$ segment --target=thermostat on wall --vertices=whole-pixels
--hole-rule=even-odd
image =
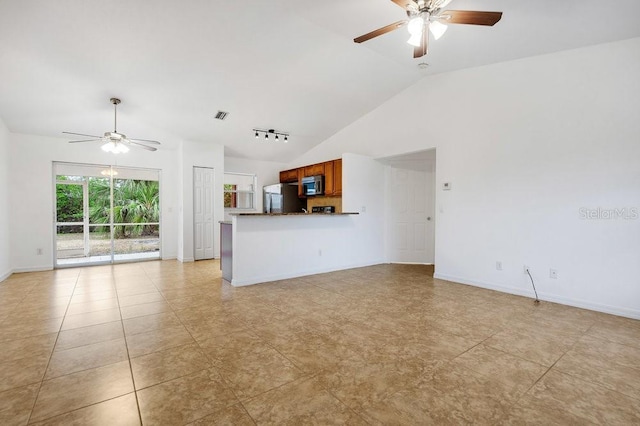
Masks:
[[[451,190],[452,184],[450,182],[446,182],[444,183],[443,184],[442,189],[445,190]]]

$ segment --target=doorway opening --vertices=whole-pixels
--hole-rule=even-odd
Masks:
[[[161,259],[160,170],[101,165],[92,165],[69,163],[54,163],[54,229],[55,233],[54,250],[55,256],[54,263],[56,267],[79,266],[156,259]]]

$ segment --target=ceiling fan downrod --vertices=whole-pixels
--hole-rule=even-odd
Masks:
[[[121,103],[121,100],[118,98],[110,98],[110,102],[114,105],[114,133],[117,133],[117,105]]]

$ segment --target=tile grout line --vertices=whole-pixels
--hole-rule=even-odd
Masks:
[[[136,389],[135,378],[133,372],[131,360],[126,333],[124,326],[124,321],[122,317],[122,310],[120,304],[120,299],[117,282],[115,275],[111,275],[113,276],[115,292],[116,292],[116,299],[118,303],[118,309],[120,316],[120,322],[127,355],[127,359],[129,366],[133,391],[135,397],[138,416],[141,425],[143,425],[142,417],[140,408],[140,404],[138,396]],[[143,266],[143,270],[145,273],[145,275],[148,279],[147,273]],[[113,271],[113,263],[111,266],[112,273]]]
[[[616,393],[632,399],[639,400],[640,402],[640,397],[636,397],[628,395],[625,393],[621,392],[616,389],[612,389],[600,383],[598,383],[582,376],[577,376],[568,372],[560,370],[556,370],[558,373],[570,376],[593,385]],[[596,325],[597,321],[594,321],[593,323],[571,347],[571,348],[564,353],[556,362],[552,367],[558,362],[571,350],[578,344],[582,337],[587,336],[589,331]],[[601,339],[595,338],[598,340],[605,341],[610,343],[614,343],[616,342],[611,342],[605,339]],[[620,364],[614,363],[617,365],[622,365]]]
[[[582,333],[580,337],[576,339],[574,343],[565,351],[562,354],[556,361],[554,361],[552,365],[548,367],[546,371],[524,392],[520,396],[511,406],[517,406],[522,399],[522,398],[530,392],[555,366],[567,353],[575,347],[580,339],[592,328],[595,323],[595,321],[586,331]]]
[[[49,359],[43,373],[42,378],[39,384],[38,391],[35,398],[31,409],[29,415],[27,422],[29,424],[39,397],[50,364],[54,354],[56,345],[64,323],[73,295],[78,284],[79,279],[83,269],[80,269],[77,274],[73,288],[63,316],[63,319],[56,334],[56,338],[53,345]]]
[[[137,392],[155,386],[202,372],[208,372],[210,368],[215,369],[216,373],[219,374],[218,368],[213,365],[209,368],[192,372],[178,377],[174,377],[145,387],[140,389],[136,388],[131,365],[131,359],[129,356],[129,361],[131,369],[131,373],[134,384],[134,392],[136,396],[136,401],[138,405],[138,409],[141,425],[143,425]],[[176,317],[181,325],[187,332],[199,350],[205,357],[210,365],[211,363],[210,359],[206,354],[195,337],[194,337],[175,310],[169,301],[151,278],[149,278],[152,284],[160,294],[163,299],[168,305],[170,310]],[[188,344],[174,346],[164,349],[151,352],[140,356],[150,355],[149,354],[162,352],[169,349],[174,349],[183,346],[191,345],[194,343],[186,343]],[[236,398],[246,412],[246,409],[236,394],[234,390],[225,384],[225,386]],[[251,416],[247,413],[254,423],[256,423]],[[201,418],[208,416],[208,415],[212,413],[208,413]],[[144,273],[148,276],[146,269]],[[199,420],[198,418],[193,421]],[[124,329],[122,333],[125,333]],[[190,279],[188,279],[189,283]],[[128,345],[127,350],[128,352]]]

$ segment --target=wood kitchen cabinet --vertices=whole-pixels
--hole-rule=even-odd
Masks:
[[[342,159],[338,159],[333,161],[333,174],[334,190],[333,195],[342,195]]]
[[[325,185],[324,192],[325,196],[338,196],[342,194],[342,162],[341,158],[336,160],[324,163],[325,175],[325,179],[324,181]]]
[[[298,183],[298,196],[301,198],[306,198],[303,191],[302,182],[303,177],[322,175],[324,176],[324,196],[342,196],[342,159],[335,160],[284,171],[279,171],[280,183]]]
[[[322,175],[326,174],[325,173],[325,163],[318,163],[320,164],[316,164],[304,167],[304,177]]]
[[[281,171],[280,174],[280,183],[291,183],[299,181],[298,177],[299,169],[293,169],[291,170]]]
[[[296,171],[297,175],[298,189],[298,197],[301,198],[306,198],[306,196],[303,189],[302,183],[302,179],[304,176],[304,168],[298,168]]]
[[[335,188],[334,179],[334,161],[324,162],[325,175],[324,173],[324,196],[330,196],[334,195]]]

